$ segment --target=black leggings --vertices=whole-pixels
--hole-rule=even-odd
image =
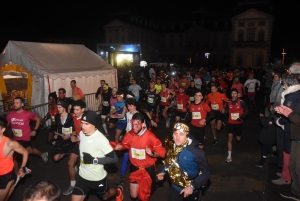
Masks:
[[[193,192],[194,193],[188,196],[189,197],[184,198],[184,194],[180,194],[180,192],[173,187],[171,187],[169,193],[168,197],[168,201],[197,201],[198,199],[199,194],[200,196],[199,191]]]

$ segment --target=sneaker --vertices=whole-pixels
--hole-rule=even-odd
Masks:
[[[272,180],[272,182],[273,184],[278,185],[284,185],[291,184],[291,181],[286,181],[281,178],[274,180]]]
[[[291,192],[280,192],[280,195],[285,198],[291,199],[297,201],[299,201],[300,199],[300,197],[298,196],[297,196]]]
[[[214,145],[218,142],[218,139],[216,137],[212,142],[213,146]]]
[[[45,165],[48,161],[48,152],[44,152],[42,157],[42,161],[44,162]]]
[[[73,192],[74,186],[72,186],[70,185],[67,190],[63,192],[63,195],[69,195]]]
[[[228,162],[232,162],[232,157],[230,157],[228,156],[225,161],[225,162],[230,163]]]
[[[124,177],[123,176],[119,176],[121,177],[116,181],[116,185],[123,185],[124,183]]]
[[[123,199],[123,188],[120,184],[117,188],[118,193],[116,197],[116,201],[122,201]]]
[[[276,175],[280,177],[282,176],[282,173],[281,172],[277,172]]]

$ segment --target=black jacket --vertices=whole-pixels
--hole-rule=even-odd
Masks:
[[[260,133],[259,132],[258,140],[263,144],[269,145],[273,145],[275,143],[276,139],[276,124],[273,118],[273,117],[260,116],[260,122],[262,126],[262,129]]]

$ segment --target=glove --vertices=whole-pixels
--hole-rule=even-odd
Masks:
[[[89,153],[83,152],[83,160],[85,164],[93,164],[93,161],[94,157],[92,157]]]
[[[240,118],[237,118],[238,123],[239,122],[240,122],[244,121]]]

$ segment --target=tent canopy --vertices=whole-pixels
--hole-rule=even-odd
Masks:
[[[73,44],[62,44],[40,43],[31,42],[9,41],[0,58],[0,68],[10,62],[20,65],[27,70],[38,77],[43,77],[46,75],[53,79],[59,78],[64,79],[67,77],[71,78],[85,76],[84,77],[115,73],[115,68],[114,68],[99,56],[83,45]]]

